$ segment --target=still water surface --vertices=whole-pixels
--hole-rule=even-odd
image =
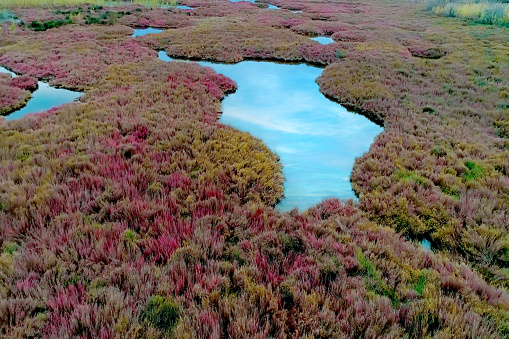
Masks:
[[[254,4],[260,3],[261,4],[263,3],[258,2],[255,0],[230,0],[230,2],[236,2],[245,1],[250,2]],[[272,9],[276,10],[280,9],[279,7],[269,4],[268,5],[267,9]]]
[[[223,112],[219,121],[251,134],[260,139],[280,157],[285,178],[284,189],[285,198],[278,206],[279,210],[306,209],[329,197],[344,199],[355,198],[349,179],[355,159],[367,151],[377,135],[382,132],[382,128],[360,115],[349,111],[340,105],[324,97],[315,81],[324,69],[303,64],[289,64],[255,61],[245,61],[235,64],[226,64],[201,61],[200,65],[210,67],[218,73],[222,73],[236,82],[238,87],[236,92],[227,96],[222,103]],[[177,60],[168,56],[163,50],[158,53],[159,59],[168,62],[189,60]],[[153,30],[136,30],[136,36],[153,33]]]
[[[143,36],[149,34],[153,34],[160,33],[164,30],[153,28],[146,28],[142,29],[134,29],[134,34],[131,36],[134,38],[139,36]]]
[[[200,65],[210,67],[234,80],[238,86],[238,90],[225,98],[222,104],[223,112],[219,121],[258,137],[280,157],[285,178],[284,190],[285,198],[277,207],[282,210],[290,210],[296,207],[302,210],[310,207],[329,197],[335,197],[344,199],[355,198],[349,179],[355,158],[366,152],[376,136],[382,131],[381,127],[373,123],[363,116],[347,111],[344,107],[325,98],[319,91],[315,80],[321,73],[323,69],[303,64],[283,64],[271,62],[245,61],[235,64],[224,64],[201,61]],[[180,61],[171,58],[164,52],[159,52],[159,59],[166,61]]]
[[[73,102],[83,94],[81,93],[59,88],[54,88],[39,80],[38,85],[38,89],[32,93],[32,97],[24,107],[10,114],[5,116],[6,120],[13,120],[18,119],[27,114],[39,112],[51,109],[52,108],[57,107],[63,104]],[[15,78],[16,74],[0,66],[0,73],[8,73]]]
[[[320,36],[318,37],[311,38],[309,39],[314,40],[322,44],[323,45],[329,44],[334,42],[331,37]]]

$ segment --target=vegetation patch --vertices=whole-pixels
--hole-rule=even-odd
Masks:
[[[396,173],[398,174],[397,175],[401,181],[412,181],[421,186],[425,187],[429,186],[429,181],[425,178],[411,171],[400,171]]]
[[[499,25],[509,27],[509,6],[506,2],[495,0],[479,2],[474,2],[459,0],[439,0],[439,1],[430,1],[427,8],[434,13],[445,16],[464,18],[469,19],[482,24],[495,25]]]
[[[9,74],[0,73],[0,89],[3,93],[0,97],[0,115],[6,115],[25,106],[31,97],[31,92],[37,88],[37,79],[27,76],[12,78]]]
[[[114,25],[87,25],[72,8],[16,8],[11,11],[25,22],[43,22],[76,15],[73,25],[36,32],[11,22],[0,24],[0,63],[27,77],[48,79],[54,85],[85,90],[83,101],[0,125],[0,300],[0,333],[6,337],[153,337],[170,334],[179,337],[361,337],[366,336],[407,337],[502,337],[508,335],[507,230],[509,155],[499,121],[505,121],[507,94],[507,29],[501,26],[467,25],[460,21],[428,15],[424,21],[420,5],[412,2],[389,3],[376,0],[360,4],[311,2],[299,3],[277,0],[278,7],[303,11],[269,11],[245,2],[187,2],[195,11],[130,6],[115,10],[133,13],[117,19]],[[235,62],[249,58],[306,61],[326,66],[317,82],[324,94],[383,124],[385,129],[366,154],[357,159],[351,178],[359,203],[329,199],[306,211],[283,213],[273,207],[283,196],[283,181],[279,159],[257,139],[217,122],[222,98],[237,87],[232,80],[193,63],[163,63],[150,46],[177,55]],[[160,35],[131,39],[132,27],[171,27]],[[335,43],[321,46],[299,33],[331,34]],[[435,252],[426,252],[397,233],[413,238],[429,237]],[[31,91],[5,77],[5,87]],[[432,49],[443,52],[441,58],[430,58]]]
[[[179,319],[179,306],[172,301],[170,297],[156,296],[152,296],[148,298],[143,315],[143,317],[151,324],[155,327],[162,331],[167,332],[171,332],[177,324]]]
[[[484,171],[483,167],[479,164],[475,162],[469,160],[465,162],[465,166],[467,167],[467,171],[463,174],[463,177],[465,181],[469,181],[476,180],[481,177],[484,173]]]

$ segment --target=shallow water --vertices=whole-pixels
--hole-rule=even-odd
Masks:
[[[421,245],[425,250],[430,251],[431,251],[431,244],[429,240],[425,239],[423,239],[420,244],[421,244]]]
[[[145,28],[143,29],[134,29],[134,34],[131,36],[134,38],[139,36],[143,36],[149,34],[153,34],[160,33],[164,30],[152,28]]]
[[[285,198],[277,207],[282,210],[290,210],[296,207],[302,210],[310,207],[329,197],[335,197],[343,199],[355,198],[349,179],[355,158],[366,152],[376,136],[381,132],[382,128],[360,115],[348,111],[340,105],[329,100],[320,93],[315,80],[321,73],[323,69],[303,64],[294,65],[269,62],[245,61],[235,64],[226,64],[206,62],[199,62],[200,65],[210,67],[234,80],[238,86],[238,90],[225,98],[222,104],[223,112],[219,121],[258,137],[280,157],[285,178],[284,190]],[[163,52],[159,52],[159,58],[164,61],[173,61]]]
[[[318,37],[311,38],[309,39],[314,40],[324,45],[332,43],[334,43],[334,41],[329,37],[320,36]]]
[[[13,120],[18,119],[27,114],[45,111],[63,104],[73,102],[83,94],[81,93],[59,88],[54,88],[43,82],[39,81],[38,84],[38,89],[32,93],[32,97],[28,102],[26,106],[8,115],[4,116],[7,120]],[[0,73],[8,73],[15,78],[16,74],[0,66]]]
[[[250,2],[254,4],[257,4],[257,1],[255,0],[230,0],[230,2],[236,2],[245,1]],[[276,10],[280,9],[279,7],[269,4],[268,5],[267,9],[272,9]]]

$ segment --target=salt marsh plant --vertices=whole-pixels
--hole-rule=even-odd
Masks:
[[[17,26],[15,35],[4,29],[0,36],[0,63],[29,78],[46,78],[53,84],[86,91],[82,101],[11,122],[0,122],[0,336],[5,337],[159,337],[171,333],[177,337],[295,337],[300,336],[353,337],[505,337],[509,330],[508,261],[508,192],[509,158],[507,134],[507,31],[504,27],[462,26],[457,20],[429,17],[423,29],[422,14],[414,3],[376,2],[353,4],[275,0],[279,7],[304,11],[268,11],[247,3],[204,3],[192,14],[174,9],[141,9],[118,19],[117,24],[85,26],[84,22],[37,32]],[[165,63],[157,60],[157,52],[145,46],[170,50],[175,54],[229,61],[268,56],[281,60],[319,61],[326,66],[318,82],[321,92],[384,125],[385,129],[367,153],[357,160],[351,178],[360,203],[328,199],[306,211],[282,213],[272,208],[283,195],[283,180],[278,159],[260,140],[217,122],[222,97],[236,89],[234,81],[193,63]],[[52,9],[24,9],[14,11],[25,22],[54,20],[58,14]],[[132,29],[118,24],[178,28],[155,37],[131,39]],[[311,43],[296,33],[331,34],[336,42],[326,46]],[[429,239],[437,253],[426,252],[408,239]],[[5,77],[5,86],[22,90]],[[237,29],[242,40],[224,29]]]

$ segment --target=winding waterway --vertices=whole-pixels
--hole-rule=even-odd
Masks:
[[[82,94],[82,93],[60,88],[55,88],[42,81],[38,81],[38,89],[32,93],[32,97],[24,107],[5,116],[4,116],[6,120],[14,120],[22,117],[27,114],[45,111],[63,104],[72,102],[79,98]],[[16,78],[16,74],[0,66],[0,73],[7,73]]]
[[[237,82],[238,88],[236,92],[227,96],[222,103],[223,112],[219,121],[251,134],[260,139],[280,157],[285,178],[284,189],[285,198],[277,207],[282,210],[290,210],[296,207],[302,210],[310,207],[329,197],[335,197],[343,199],[355,198],[349,179],[355,159],[368,150],[374,139],[383,129],[361,115],[349,111],[340,105],[324,97],[320,92],[315,80],[324,69],[303,64],[290,64],[256,61],[245,61],[235,64],[214,63],[202,61],[200,65],[213,68],[217,73],[221,73]],[[178,60],[172,59],[164,52],[159,52],[159,59],[169,62]],[[138,31],[137,36],[143,33]]]

